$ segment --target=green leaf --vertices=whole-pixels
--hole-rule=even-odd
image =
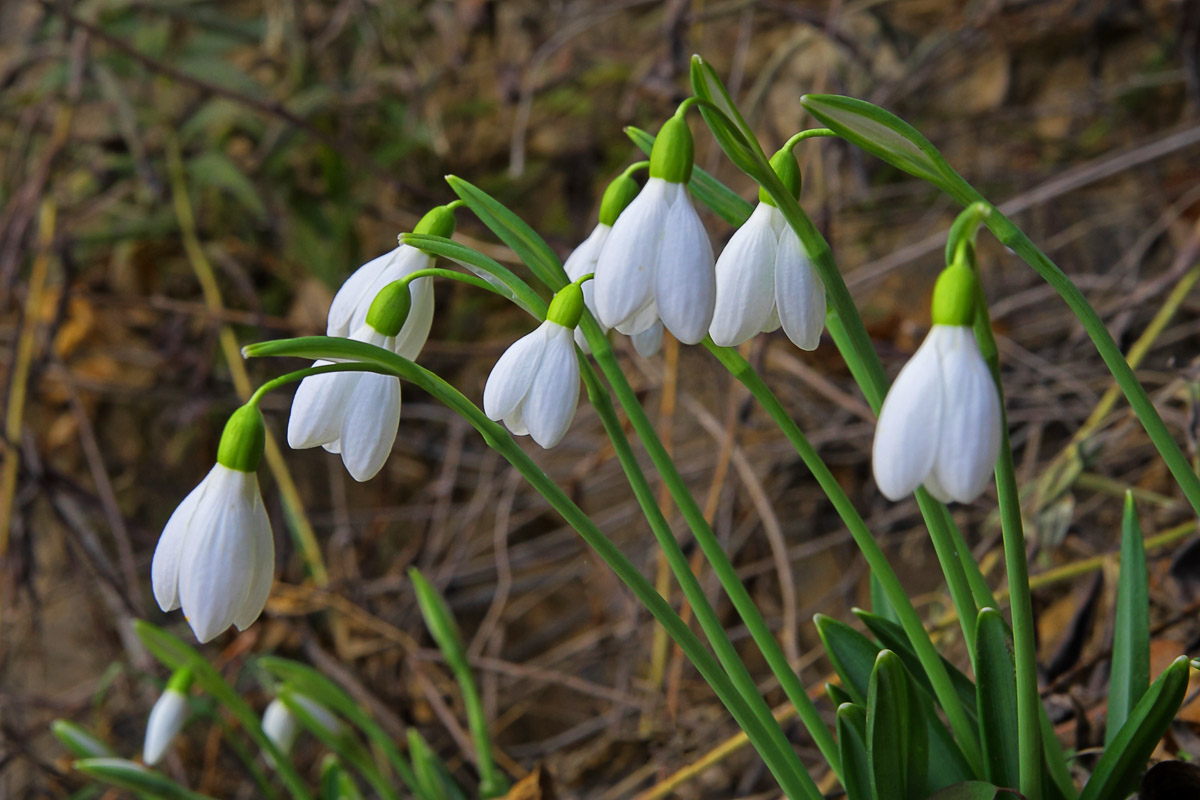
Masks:
[[[529,286],[511,271],[493,259],[465,245],[443,237],[424,234],[406,233],[401,236],[401,241],[433,256],[446,258],[462,266],[486,281],[528,313],[540,320],[545,318],[547,304]]]
[[[709,173],[696,166],[688,183],[689,191],[700,201],[730,225],[738,227],[745,223],[754,210],[754,205],[742,198]],[[655,136],[639,128],[628,126],[624,131],[635,144],[648,155],[651,151]]]
[[[868,638],[845,623],[818,613],[814,618],[814,622],[827,654],[846,691],[856,703],[864,704],[867,698],[871,676],[880,648]]]
[[[920,686],[931,694],[934,694],[931,682],[923,669],[907,635],[900,625],[880,615],[854,608],[855,614],[878,640],[884,648],[894,651],[904,662],[910,673]],[[976,704],[976,689],[972,680],[943,656],[942,661],[969,720],[973,723],[977,721]]]
[[[70,721],[62,719],[56,719],[51,724],[51,732],[72,754],[79,758],[116,757],[116,752],[107,744],[80,726]]]
[[[119,758],[102,757],[77,760],[73,765],[76,770],[90,777],[116,787],[143,794],[163,800],[211,800],[208,796],[193,792],[179,785],[163,774],[137,763]]]
[[[407,733],[409,748],[418,782],[424,793],[435,800],[450,800],[448,793],[442,783],[438,766],[438,760],[423,738],[415,728],[409,728]]]
[[[694,55],[691,62],[690,76],[694,95],[706,102],[698,105],[702,116],[720,147],[737,166],[760,183],[771,180],[765,176],[776,177],[757,141],[756,134],[743,118],[724,85],[711,66],[698,55]]]
[[[1122,542],[1111,672],[1107,708],[1106,746],[1110,746],[1133,708],[1145,693],[1149,685],[1150,656],[1148,578],[1143,538],[1132,493],[1126,492],[1122,525]]]
[[[1000,790],[997,786],[983,781],[965,781],[945,788],[930,795],[929,800],[993,800]]]
[[[451,174],[446,179],[451,187],[473,213],[525,263],[539,280],[551,290],[557,291],[569,282],[557,256],[545,241],[527,224],[498,201],[474,185]]]
[[[841,137],[900,169],[930,182],[942,189],[947,187],[949,177],[956,175],[934,146],[917,130],[893,114],[866,101],[838,95],[809,94],[801,97],[801,104],[817,119]]]
[[[1122,800],[1134,789],[1150,755],[1166,731],[1183,701],[1188,686],[1189,664],[1187,657],[1181,656],[1170,665],[1150,687],[1133,709],[1097,764],[1080,796],[1080,800]]]
[[[835,707],[848,703],[853,703],[853,699],[848,692],[840,686],[830,682],[825,682],[825,689],[828,696]]]
[[[986,608],[981,610],[977,618],[975,671],[976,675],[979,717],[979,728],[988,780],[1001,786],[1019,786],[1019,747],[1020,731],[1017,718],[1015,666],[1010,635],[1003,617],[994,609]]]
[[[267,216],[267,210],[254,184],[238,166],[224,154],[216,151],[209,151],[191,158],[187,163],[187,169],[190,181],[197,186],[207,186],[228,192],[243,207],[261,221]]]
[[[847,800],[873,800],[874,794],[871,784],[871,769],[868,757],[866,741],[867,731],[867,717],[866,710],[862,705],[844,703],[838,706],[836,718],[836,732],[843,771],[842,781]]]
[[[867,750],[871,768],[872,782],[877,800],[924,800],[927,796],[928,736],[924,716],[918,707],[919,700],[916,688],[898,656],[893,652],[885,650],[880,652],[871,675],[867,703]]]
[[[329,754],[323,759],[320,781],[320,796],[322,800],[362,800],[362,795],[354,781],[342,766],[335,755]]]

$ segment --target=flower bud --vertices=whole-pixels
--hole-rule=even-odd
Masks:
[[[946,325],[969,326],[974,322],[977,281],[972,270],[961,262],[955,262],[943,270],[935,285],[932,302],[932,322],[936,325]]]
[[[792,151],[785,148],[778,151],[772,156],[769,162],[791,196],[798,199],[801,191],[802,179],[798,164]],[[766,190],[760,187],[759,194],[760,202],[773,206],[777,205]]]
[[[546,319],[572,330],[578,326],[584,306],[584,301],[582,289],[578,284],[572,283],[557,292],[550,304]]]
[[[455,230],[455,221],[453,209],[446,205],[441,205],[433,208],[423,216],[414,229],[413,233],[439,236],[445,238],[450,238]]]
[[[638,194],[640,188],[630,175],[623,173],[610,183],[604,192],[599,211],[599,223],[611,227],[622,212]]]
[[[391,282],[379,292],[371,303],[366,319],[367,324],[377,332],[387,337],[397,336],[407,320],[412,304],[411,294],[408,282],[401,280]]]
[[[232,414],[224,429],[218,449],[217,463],[229,469],[249,473],[256,471],[264,451],[266,435],[264,419],[257,406],[248,404],[241,407]]]
[[[692,135],[685,119],[680,116],[673,116],[664,123],[655,139],[651,152],[649,174],[651,178],[660,178],[668,182],[680,184],[685,183],[690,179],[693,167],[694,153],[694,144]]]

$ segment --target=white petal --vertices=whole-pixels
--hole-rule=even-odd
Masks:
[[[716,280],[714,270],[714,258],[710,240],[686,190],[681,190],[669,213],[658,266],[655,276],[655,296],[659,315],[665,327],[683,344],[696,344],[703,340],[712,321],[716,295]]]
[[[638,354],[645,358],[650,358],[657,354],[661,347],[664,329],[661,322],[657,322],[652,327],[631,337],[634,348]]]
[[[432,278],[427,277],[416,279],[409,284],[412,298],[412,304],[409,315],[394,342],[393,351],[406,358],[414,360],[423,348],[429,336],[434,316],[434,292]]]
[[[882,493],[891,500],[898,500],[915,490],[927,477],[934,465],[938,449],[938,437],[942,415],[941,367],[935,337],[932,332],[901,371],[886,397],[881,409],[873,443],[872,460],[875,479]]]
[[[818,346],[826,317],[826,297],[823,283],[796,234],[790,228],[786,228],[780,237],[775,267],[775,299],[780,321],[788,338],[801,349],[812,350]]]
[[[602,248],[613,228],[602,223],[596,225],[589,234],[569,256],[564,263],[564,269],[569,279],[574,281],[595,270],[595,266]]]
[[[935,468],[927,476],[922,485],[935,499],[943,503],[950,503],[952,499],[938,481]]]
[[[373,259],[360,267],[349,276],[335,295],[328,313],[327,328],[327,336],[347,337],[351,331],[350,320],[363,295],[394,258],[398,248]]]
[[[521,406],[521,414],[532,438],[544,448],[551,448],[560,441],[568,429],[576,411],[580,386],[579,364],[570,330],[556,323],[550,323],[544,354],[529,391]]]
[[[288,698],[288,702],[294,706],[298,706],[311,717],[332,736],[338,736],[347,728],[337,715],[327,708],[304,694],[291,693]]]
[[[294,396],[288,423],[287,438],[289,446],[296,450],[331,443],[338,437],[346,409],[346,403],[363,374],[354,372],[344,372],[310,376],[303,379]],[[318,361],[313,366],[323,365],[330,362]]]
[[[548,326],[554,324],[547,321],[542,323],[537,329],[518,340],[504,352],[493,368],[486,382],[483,395],[483,407],[486,415],[493,420],[499,420],[509,416],[518,406],[528,392],[543,355],[546,343]]]
[[[186,721],[189,711],[187,700],[184,694],[174,689],[167,689],[159,698],[149,714],[143,748],[143,759],[146,764],[152,766],[160,761]]]
[[[942,375],[945,403],[939,449],[934,473],[938,482],[949,497],[960,502],[970,502],[985,490],[992,476],[1001,440],[1001,418],[998,394],[991,374],[981,354],[972,329],[964,326],[943,326],[949,329],[942,342]]]
[[[778,302],[772,308],[762,329],[762,332],[769,333],[778,329],[781,325],[781,323],[778,311]]]
[[[255,555],[253,583],[242,605],[234,619],[235,626],[240,630],[245,630],[259,617],[269,596],[273,580],[274,570],[274,540],[268,517],[260,493],[256,496],[252,517],[252,534],[255,540]]]
[[[503,418],[503,423],[514,436],[523,436],[529,434],[529,430],[525,423],[522,412],[522,408],[519,404],[509,415]]]
[[[178,584],[183,546],[192,528],[195,515],[217,470],[215,466],[206,476],[184,499],[171,515],[161,535],[152,560],[152,587],[156,600],[163,611],[170,611],[180,607]]]
[[[635,335],[645,332],[655,325],[661,324],[657,306],[652,296],[644,306],[621,323],[616,326],[618,332],[628,335]]]
[[[661,179],[651,178],[636,197],[617,219],[602,248],[595,267],[595,302],[600,322],[608,328],[617,327],[646,306],[654,295],[654,276],[659,260],[665,225],[670,209],[669,196],[672,185]]]
[[[184,542],[180,572],[179,593],[182,608],[198,640],[207,642],[229,627],[252,587],[256,544],[253,532],[253,499],[258,490],[255,475],[217,465],[213,471],[219,471],[193,518],[192,529]]]
[[[775,301],[775,271],[777,238],[771,227],[768,205],[761,203],[747,222],[734,233],[718,259],[715,266],[716,288],[716,303],[708,334],[718,346],[736,346],[746,341],[765,328]]]
[[[379,472],[393,448],[399,424],[401,403],[399,380],[393,376],[364,374],[347,405],[347,411],[339,439],[343,463],[354,479],[360,482],[368,481]]]
[[[275,698],[268,706],[263,716],[262,725],[263,732],[272,743],[285,755],[291,750],[299,732],[299,722],[293,714],[281,700]]]

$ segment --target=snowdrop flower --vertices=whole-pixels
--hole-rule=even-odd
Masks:
[[[801,349],[812,350],[818,346],[826,315],[826,301],[824,286],[800,240],[766,192],[760,190],[760,202],[748,221],[734,233],[716,263],[716,305],[709,332],[715,344],[722,346],[737,346],[760,332],[768,332],[782,326],[789,339]],[[789,190],[798,196],[800,187],[800,174],[791,151],[781,149],[770,161]]]
[[[341,720],[328,709],[305,695],[289,692],[284,696],[274,699],[268,706],[264,714],[262,724],[263,732],[272,743],[285,755],[289,753],[293,746],[301,728],[301,722],[293,709],[299,708],[332,736],[339,736],[345,729]]]
[[[643,333],[660,321],[681,343],[696,344],[706,336],[713,314],[716,290],[713,253],[708,236],[690,198],[686,185],[692,171],[693,141],[684,118],[676,116],[666,121],[656,138],[650,161],[650,177],[642,190],[617,219],[601,249],[595,267],[595,304],[601,324],[629,335]]]
[[[143,759],[146,764],[153,766],[160,762],[173,740],[181,730],[188,716],[187,694],[191,681],[191,671],[185,668],[175,672],[149,714],[143,748]]]
[[[152,585],[157,602],[165,612],[181,607],[199,642],[207,642],[233,624],[243,631],[259,617],[270,591],[274,564],[274,546],[271,528],[262,502],[256,472],[265,444],[265,429],[262,416],[256,405],[247,404],[236,411],[226,425],[220,443],[216,465],[176,509],[163,530],[152,561]]]
[[[933,303],[933,325],[923,344],[901,371],[886,398],[879,416],[873,447],[873,474],[883,495],[896,501],[922,485],[940,501],[970,502],[984,491],[992,474],[1000,446],[1002,418],[998,391],[973,333],[975,278],[970,268],[956,263],[942,273],[935,288]]]
[[[573,418],[578,402],[580,378],[578,362],[572,335],[582,313],[583,295],[579,285],[573,282],[557,293],[550,305],[546,319],[538,328],[513,344],[498,360],[486,382],[483,397],[484,411],[491,420],[502,421],[515,436],[528,434],[543,448],[551,448],[562,439]]]

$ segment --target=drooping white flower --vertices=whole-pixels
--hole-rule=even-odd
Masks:
[[[959,274],[950,276],[972,287],[957,293],[965,300],[956,307],[948,302],[939,302],[939,294],[951,270],[969,270],[957,265],[945,270],[935,292],[934,323],[924,342],[897,377],[881,408],[873,446],[873,472],[881,493],[896,501],[922,485],[940,501],[970,502],[984,491],[992,474],[1001,443],[1002,417],[998,391],[969,323],[973,313],[973,284]]]
[[[564,263],[564,269],[570,281],[577,281],[586,275],[595,273],[598,257],[612,229],[610,225],[600,221],[591,232],[569,256]],[[599,322],[594,293],[594,281],[587,281],[582,286],[584,302],[587,308]],[[581,329],[577,327],[574,334],[575,342],[585,354],[590,354],[590,348]],[[601,327],[607,334],[608,328],[601,322]]]
[[[176,509],[163,530],[152,561],[152,585],[157,602],[165,612],[181,607],[199,642],[207,642],[232,625],[243,631],[259,617],[270,591],[274,564],[274,547],[271,527],[263,504],[255,471],[263,450],[265,431],[258,407],[246,405],[233,414],[222,437],[217,464]]]
[[[291,751],[301,729],[301,722],[289,705],[297,706],[310,716],[331,735],[337,736],[344,732],[345,727],[341,720],[326,707],[305,695],[292,692],[285,698],[275,698],[268,706],[264,714],[262,722],[263,733],[285,755]]]
[[[734,233],[716,263],[716,305],[709,332],[715,344],[722,346],[737,346],[760,332],[768,332],[782,326],[789,339],[801,349],[810,350],[817,348],[825,321],[826,301],[824,286],[801,242],[778,209],[770,202],[760,202],[746,223]]]
[[[401,409],[400,380],[394,376],[363,372],[334,372],[305,377],[294,395],[287,432],[289,447],[300,449],[321,446],[331,452],[340,454],[347,470],[354,479],[361,482],[371,479],[379,472],[391,452],[398,429]],[[395,351],[395,338],[384,335],[365,322],[350,338]],[[317,361],[318,366],[329,362]]]
[[[149,714],[143,748],[143,759],[146,764],[153,766],[160,762],[174,739],[183,727],[189,713],[186,694],[190,676],[186,671],[182,670],[174,676],[163,693],[158,699]]]
[[[644,332],[660,321],[679,341],[692,345],[703,340],[712,318],[716,290],[713,253],[709,238],[693,205],[686,186],[692,170],[692,139],[686,124],[681,117],[672,117],[659,131],[651,156],[650,177],[642,190],[617,219],[600,252],[595,269],[595,299],[599,320],[606,326],[630,335]]]
[[[552,303],[546,319],[537,329],[515,342],[497,361],[485,385],[483,400],[484,411],[490,419],[503,422],[515,436],[528,434],[543,448],[553,447],[563,438],[574,416],[578,401],[580,380],[579,366],[572,334],[579,318],[583,303],[580,286],[572,283],[559,292]]]
[[[631,340],[636,351],[644,358],[650,358],[657,354],[661,348],[664,329],[662,322],[660,320],[643,332],[632,335]]]

